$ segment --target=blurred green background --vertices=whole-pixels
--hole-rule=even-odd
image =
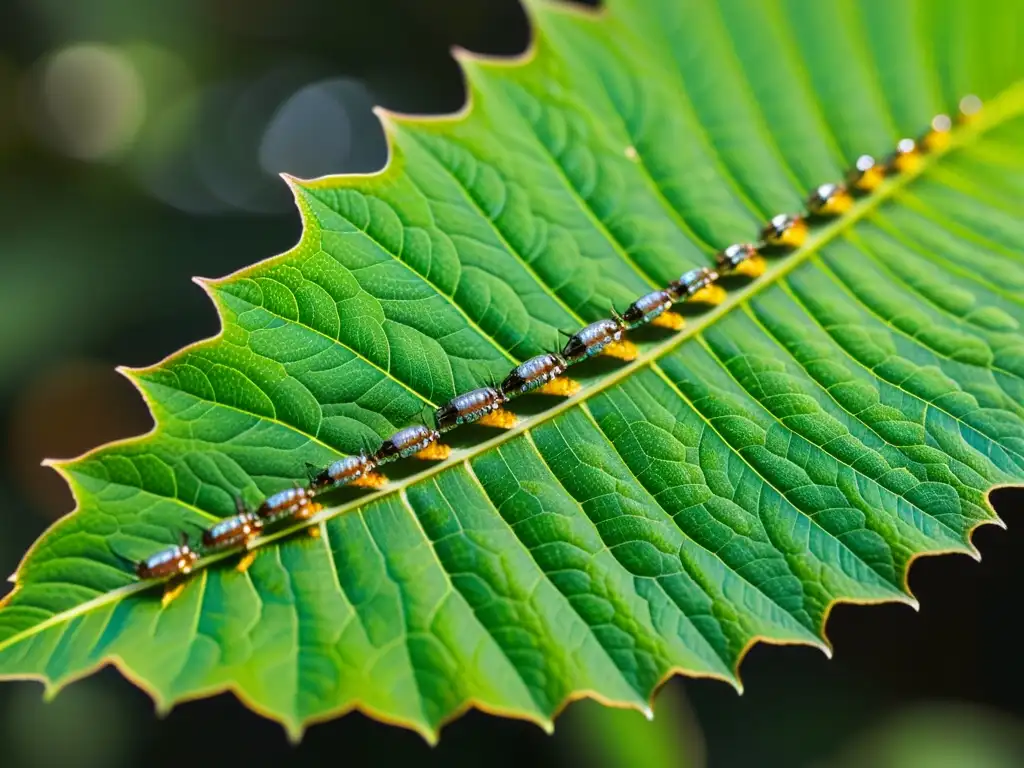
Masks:
[[[72,500],[62,481],[39,461],[70,457],[106,441],[147,431],[151,423],[142,402],[113,366],[151,364],[185,344],[217,332],[215,311],[190,276],[219,276],[289,248],[298,238],[299,222],[279,171],[304,177],[380,168],[387,150],[371,105],[411,112],[451,112],[463,105],[462,77],[448,52],[452,44],[491,54],[518,54],[528,43],[527,23],[515,0],[175,0],[1,0],[0,7],[0,422],[6,452],[0,468],[0,571],[12,573],[21,554],[50,522],[71,510]],[[1017,555],[1024,541],[1015,513],[1023,495],[1003,490],[995,499],[1011,530],[983,529],[975,539],[986,558],[980,565],[961,557],[927,560],[916,566],[910,581],[923,606],[919,615],[905,607],[839,607],[828,629],[837,655],[831,663],[809,648],[758,647],[744,665],[745,695],[713,681],[675,679],[659,696],[653,725],[636,713],[609,712],[587,702],[570,706],[550,738],[533,726],[472,713],[445,729],[440,746],[431,750],[417,736],[354,715],[313,728],[299,748],[288,746],[282,729],[250,713],[228,695],[186,705],[158,721],[146,696],[110,670],[72,686],[48,704],[38,683],[0,683],[0,766],[112,767],[326,765],[411,761],[429,765],[750,766],[1024,766],[1023,675],[1015,631],[1024,577]]]

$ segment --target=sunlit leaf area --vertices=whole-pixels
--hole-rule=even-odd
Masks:
[[[1024,430],[1024,13],[1017,2],[721,0],[607,0],[604,8],[545,0],[143,4],[14,0],[0,11],[0,424],[7,449],[0,471],[0,568],[12,576],[0,593],[0,766],[399,764],[651,766],[1024,764],[1024,733],[1014,641]],[[245,509],[248,554],[215,546],[218,523]],[[363,455],[369,475],[331,491],[331,461]],[[450,399],[479,387],[489,412],[477,424],[461,424],[475,400]],[[554,379],[525,395],[530,366],[539,359]],[[313,503],[279,513],[289,487]],[[399,429],[427,423],[416,444]]]

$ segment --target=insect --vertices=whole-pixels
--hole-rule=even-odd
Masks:
[[[751,277],[757,277],[764,273],[765,265],[764,260],[760,256],[755,246],[751,244],[733,244],[716,254],[716,263],[720,272],[726,274],[736,274]]]
[[[135,568],[137,576],[142,580],[157,579],[188,574],[200,555],[190,547],[187,533],[182,533],[180,543],[166,548],[137,563]]]
[[[651,324],[676,330],[680,329],[683,324],[683,318],[676,314],[667,311],[675,301],[670,290],[666,289],[652,292],[641,297],[635,301],[620,315],[616,313],[615,318],[625,329],[634,329],[646,324]]]
[[[700,267],[688,271],[675,280],[670,282],[667,289],[674,302],[685,300],[716,305],[721,303],[725,298],[725,291],[721,286],[715,285],[720,275],[715,271],[706,267]]]
[[[522,363],[511,371],[501,384],[500,389],[505,398],[510,398],[543,388],[565,372],[567,363],[560,355],[552,353],[546,353],[534,357]]]
[[[765,244],[772,247],[796,248],[803,244],[807,234],[807,224],[803,216],[799,214],[777,214],[762,228],[761,237]]]
[[[911,171],[918,167],[920,163],[920,155],[917,144],[912,138],[904,138],[898,142],[895,150],[889,158],[887,162],[887,168],[890,173],[897,173]]]
[[[853,200],[843,183],[826,183],[819,186],[812,192],[807,201],[807,207],[810,214],[821,217],[837,216],[849,211],[853,204]]]
[[[939,114],[932,119],[929,130],[920,138],[919,144],[924,151],[934,151],[948,146],[950,139],[950,133],[952,126],[952,120],[947,114]]]
[[[376,460],[371,456],[363,452],[359,454],[347,456],[334,462],[324,469],[319,470],[311,465],[306,465],[311,469],[310,490],[314,494],[347,485],[357,485],[367,487],[378,487],[383,484],[384,478],[373,472],[376,466]]]
[[[266,498],[255,513],[263,524],[276,523],[287,519],[304,520],[312,516],[319,507],[313,501],[312,493],[304,487],[293,487],[278,492]]]
[[[436,410],[434,415],[439,432],[444,433],[460,425],[476,422],[483,420],[489,415],[499,411],[505,401],[505,397],[498,389],[491,387],[483,387],[457,396]]]
[[[980,98],[973,94],[967,94],[959,101],[959,118],[961,122],[968,122],[976,116],[981,111],[983,104]]]
[[[450,451],[444,446],[435,446],[439,450],[425,451],[436,444],[440,437],[440,432],[423,425],[416,425],[400,430],[382,443],[374,458],[378,466],[398,459],[416,455],[421,458],[428,459],[441,459],[446,458]]]
[[[250,511],[242,509],[241,501],[237,500],[236,504],[239,508],[238,513],[232,517],[224,519],[204,531],[202,541],[204,548],[214,551],[240,546],[247,547],[250,540],[260,533],[263,524],[259,517]]]
[[[562,356],[569,365],[574,364],[603,352],[613,344],[621,340],[624,328],[621,323],[613,319],[602,319],[586,326],[570,336],[562,351]]]
[[[847,182],[850,189],[858,193],[865,194],[874,191],[884,180],[884,170],[871,155],[865,155],[858,157],[854,165],[847,173]]]
[[[703,289],[711,285],[718,279],[718,273],[706,267],[699,267],[688,271],[675,280],[669,283],[668,290],[673,300],[677,302],[683,299],[692,297]]]

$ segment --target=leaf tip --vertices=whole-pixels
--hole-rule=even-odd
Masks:
[[[485,65],[501,67],[519,66],[532,57],[534,45],[528,46],[524,53],[511,55],[505,54],[489,54],[473,51],[459,45],[454,45],[449,48],[449,53],[452,57],[463,69],[468,71],[476,65]]]
[[[306,194],[307,189],[316,185],[317,181],[329,180],[336,177],[329,176],[324,176],[317,179],[304,179],[286,172],[280,172],[279,175],[288,187],[293,196],[305,223],[305,212],[302,201]]]
[[[654,713],[653,709],[649,706],[644,706],[641,710],[641,712],[645,718],[649,721],[654,721]]]
[[[402,120],[403,115],[400,113],[379,105],[372,106],[372,112],[380,121],[386,132],[389,128]]]
[[[115,367],[115,371],[129,380],[133,380],[136,375],[142,370],[125,365],[119,365]]]
[[[288,741],[291,746],[296,747],[301,743],[305,733],[305,729],[301,722],[294,722],[290,721],[286,723],[283,723]]]
[[[416,730],[428,745],[432,748],[436,747],[439,742],[439,733],[437,729],[429,727],[417,727]]]
[[[475,56],[473,52],[462,46],[457,44],[451,46],[449,50],[451,56],[458,62],[462,64],[473,60]]]
[[[280,172],[279,175],[286,185],[294,191],[297,187],[301,187],[303,180],[296,176],[287,172]]]

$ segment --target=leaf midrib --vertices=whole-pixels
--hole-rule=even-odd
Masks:
[[[402,480],[340,506],[325,509],[302,523],[253,539],[250,549],[254,551],[295,533],[397,492],[475,457],[524,433],[619,383],[637,371],[667,354],[727,313],[798,267],[825,245],[907,186],[952,151],[972,144],[986,132],[1024,113],[1024,79],[1006,89],[986,104],[984,110],[969,123],[955,129],[947,146],[922,157],[920,167],[888,180],[876,191],[858,202],[849,213],[812,233],[804,246],[770,266],[763,276],[733,292],[719,305],[691,321],[684,330],[662,342],[650,346],[633,361],[539,414],[521,421],[515,427],[469,449],[455,449],[448,459]],[[151,588],[163,582],[140,581],[118,588],[59,613],[0,642],[0,653],[15,644],[92,610]],[[195,565],[198,570],[233,556],[235,552],[222,552],[204,558]]]

